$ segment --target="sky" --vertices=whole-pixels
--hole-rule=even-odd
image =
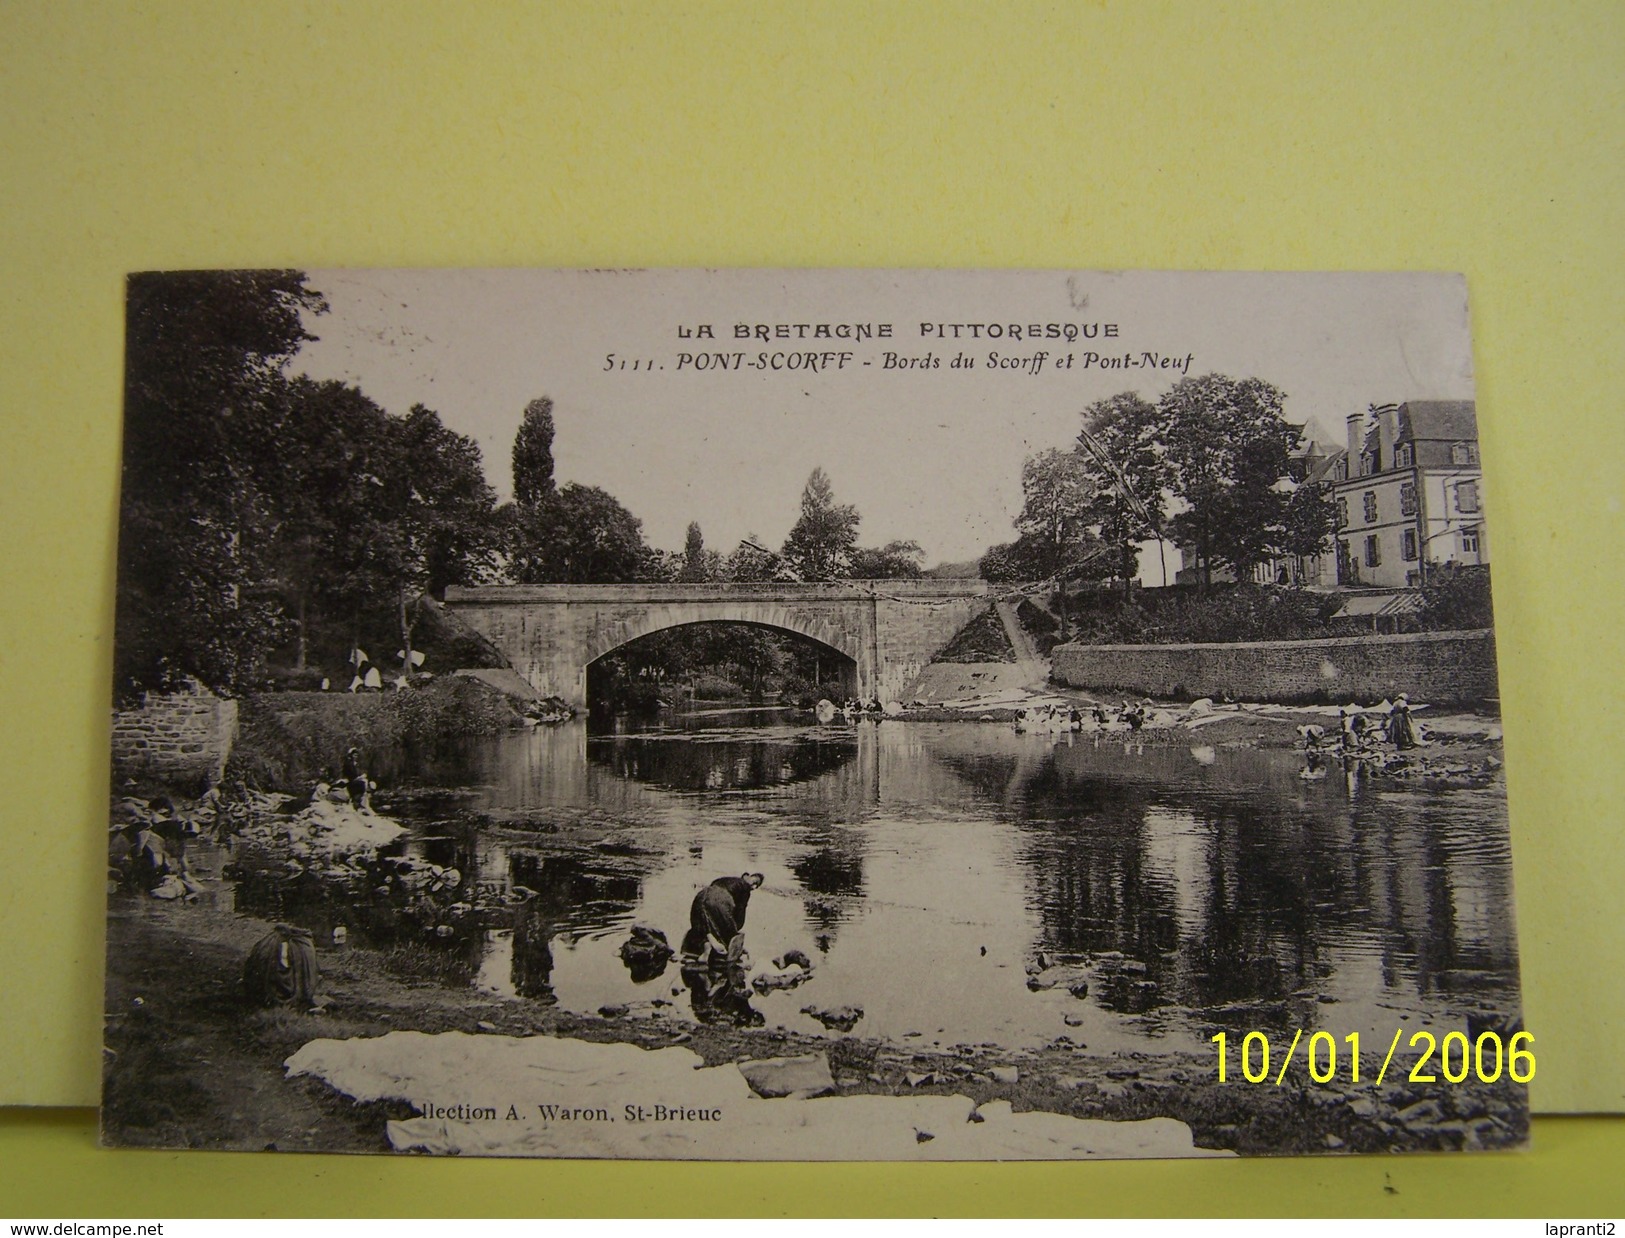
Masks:
[[[330,304],[289,369],[352,383],[393,414],[423,403],[480,446],[488,478],[502,499],[511,496],[511,447],[526,403],[542,395],[554,400],[556,478],[605,488],[641,520],[651,545],[679,550],[689,521],[700,522],[707,546],[727,553],[747,534],[777,548],[798,516],[801,491],[815,466],[829,473],[837,501],[857,506],[863,546],[910,538],[922,544],[927,564],[974,559],[991,544],[1014,540],[1022,461],[1031,453],[1074,444],[1081,411],[1094,401],[1127,390],[1154,400],[1187,373],[1262,378],[1286,392],[1285,415],[1323,441],[1343,444],[1346,417],[1375,403],[1474,396],[1464,280],[1444,274],[1279,274],[1026,271],[532,270],[311,270],[308,281]],[[837,337],[841,325],[872,328],[870,339]],[[887,366],[888,357],[936,366]]]

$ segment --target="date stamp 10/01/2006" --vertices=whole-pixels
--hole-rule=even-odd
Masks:
[[[1505,1038],[1497,1031],[1484,1031],[1471,1041],[1465,1032],[1453,1031],[1440,1038],[1425,1029],[1412,1033],[1408,1047],[1419,1052],[1407,1078],[1414,1083],[1438,1083],[1441,1074],[1445,1083],[1461,1084],[1473,1079],[1483,1083],[1495,1083],[1504,1076],[1519,1084],[1532,1081],[1536,1070],[1533,1034],[1520,1030]],[[1344,1069],[1350,1084],[1361,1083],[1360,1033],[1352,1031],[1340,1040],[1325,1030],[1309,1034],[1304,1060],[1310,1082],[1330,1085]],[[1298,1028],[1277,1069],[1271,1070],[1272,1044],[1268,1034],[1256,1030],[1245,1034],[1236,1048],[1242,1080],[1255,1084],[1284,1085],[1305,1033]],[[1210,1038],[1217,1048],[1217,1082],[1231,1082],[1230,1057],[1232,1046],[1229,1034],[1221,1032]],[[1384,1083],[1405,1030],[1397,1028],[1374,1082]]]

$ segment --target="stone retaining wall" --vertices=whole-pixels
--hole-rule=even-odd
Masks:
[[[171,781],[214,785],[219,781],[236,735],[239,702],[218,697],[205,689],[194,688],[166,694],[148,693],[139,708],[113,711],[112,754],[115,783],[129,777],[156,777]]]
[[[1493,630],[1482,630],[1300,641],[1110,646],[1067,644],[1053,649],[1054,679],[1065,685],[1187,700],[1205,696],[1286,703],[1377,700],[1404,691],[1416,701],[1474,703],[1498,697]]]

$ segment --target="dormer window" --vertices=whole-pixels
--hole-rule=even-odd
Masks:
[[[1394,468],[1400,468],[1412,467],[1414,463],[1414,444],[1406,442],[1396,445],[1394,455]]]
[[[1478,448],[1476,442],[1458,442],[1451,445],[1451,461],[1453,465],[1460,466],[1478,465],[1479,461]]]

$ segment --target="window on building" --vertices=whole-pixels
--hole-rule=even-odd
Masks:
[[[1414,463],[1414,445],[1407,442],[1396,446],[1394,456],[1394,464],[1396,468],[1402,468],[1411,467]]]
[[[1475,465],[1479,463],[1478,445],[1474,442],[1460,442],[1452,444],[1451,450],[1451,464],[1460,466]]]
[[[1418,539],[1416,529],[1404,529],[1402,533],[1402,558],[1407,561],[1416,561],[1418,557]]]
[[[1365,546],[1365,564],[1369,567],[1379,566],[1381,561],[1380,554],[1379,540],[1375,535],[1366,537]]]
[[[1373,474],[1379,471],[1380,457],[1378,450],[1372,449],[1362,453],[1360,459],[1360,467],[1361,475]]]
[[[1336,502],[1336,520],[1338,528],[1345,528],[1349,523],[1349,510],[1347,498],[1338,498]]]
[[[1463,555],[1479,555],[1479,531],[1475,529],[1465,529],[1461,531],[1461,547]]]
[[[1475,513],[1479,511],[1479,505],[1476,482],[1461,482],[1456,487],[1457,510],[1462,513]]]
[[[1400,493],[1400,503],[1401,513],[1406,516],[1415,515],[1417,511],[1417,493],[1415,485],[1407,483],[1401,486]]]
[[[1376,492],[1368,491],[1363,494],[1364,518],[1366,523],[1375,523],[1378,518]]]

